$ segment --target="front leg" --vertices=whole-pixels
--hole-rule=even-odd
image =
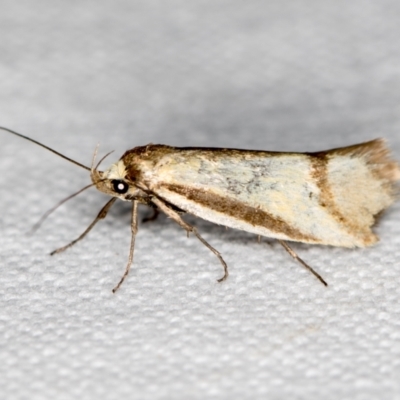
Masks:
[[[96,224],[97,222],[106,217],[109,210],[114,203],[117,199],[118,198],[113,198],[107,202],[100,211],[96,217],[93,221],[88,227],[79,237],[68,244],[51,252],[50,255],[53,255],[64,251],[72,246],[76,243],[84,238],[91,230]]]

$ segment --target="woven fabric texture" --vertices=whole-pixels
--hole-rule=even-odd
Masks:
[[[240,231],[229,230],[192,217],[187,218],[224,257],[230,268],[230,278],[220,285],[215,281],[223,273],[217,258],[164,215],[150,223],[140,224],[133,270],[117,294],[110,293],[122,274],[128,257],[130,206],[120,201],[86,239],[66,252],[52,257],[47,254],[80,235],[108,199],[93,188],[62,205],[34,235],[26,235],[44,212],[91,181],[87,172],[32,144],[0,131],[0,263],[0,397],[6,399],[222,399],[400,399],[400,204],[387,211],[376,228],[381,240],[375,247],[355,250],[297,244],[292,247],[330,283],[327,289],[288,256],[278,243]],[[395,158],[400,159],[400,2],[394,0],[321,2],[313,0],[268,2],[181,0],[132,1],[128,0],[63,2],[2,0],[0,18],[0,124],[34,138],[88,166],[98,142],[100,155],[115,150],[102,165],[112,164],[126,149],[149,143],[189,146],[227,147],[284,151],[314,151],[353,144],[379,137],[386,138]],[[141,218],[151,212],[143,207]]]

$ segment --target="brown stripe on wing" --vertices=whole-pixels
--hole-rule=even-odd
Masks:
[[[328,152],[321,152],[310,155],[311,167],[311,176],[320,190],[319,201],[319,205],[327,211],[335,220],[342,229],[354,237],[354,239],[362,241],[362,243],[358,243],[357,246],[366,246],[374,244],[377,240],[377,238],[370,230],[368,226],[360,226],[355,219],[351,219],[348,215],[344,215],[336,204],[334,195],[333,195],[329,181],[328,173],[329,159]]]
[[[332,194],[330,186],[328,179],[328,167],[329,159],[323,152],[317,156],[310,156],[311,166],[311,176],[320,190],[319,201],[320,206],[328,210],[330,215],[332,215],[335,219],[338,222],[342,225],[346,225],[351,228],[351,222],[346,219],[339,210],[336,206],[333,194]]]
[[[319,240],[311,235],[304,233],[293,227],[279,217],[274,216],[263,210],[245,205],[241,202],[228,197],[221,196],[202,189],[189,188],[183,185],[171,184],[168,185],[164,184],[165,189],[183,196],[196,203],[225,215],[232,217],[238,220],[243,221],[252,225],[266,228],[272,232],[281,233],[287,236],[291,240],[309,243],[319,243]]]

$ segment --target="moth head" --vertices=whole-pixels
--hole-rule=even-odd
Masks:
[[[143,192],[128,179],[126,169],[123,160],[119,160],[117,163],[113,164],[105,171],[100,171],[95,168],[91,168],[91,180],[98,190],[111,196],[120,198],[120,199],[129,201],[140,196]]]

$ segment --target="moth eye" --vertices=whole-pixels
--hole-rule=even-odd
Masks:
[[[123,194],[127,192],[129,188],[129,185],[125,182],[121,180],[113,180],[112,182],[114,190],[116,193]]]

